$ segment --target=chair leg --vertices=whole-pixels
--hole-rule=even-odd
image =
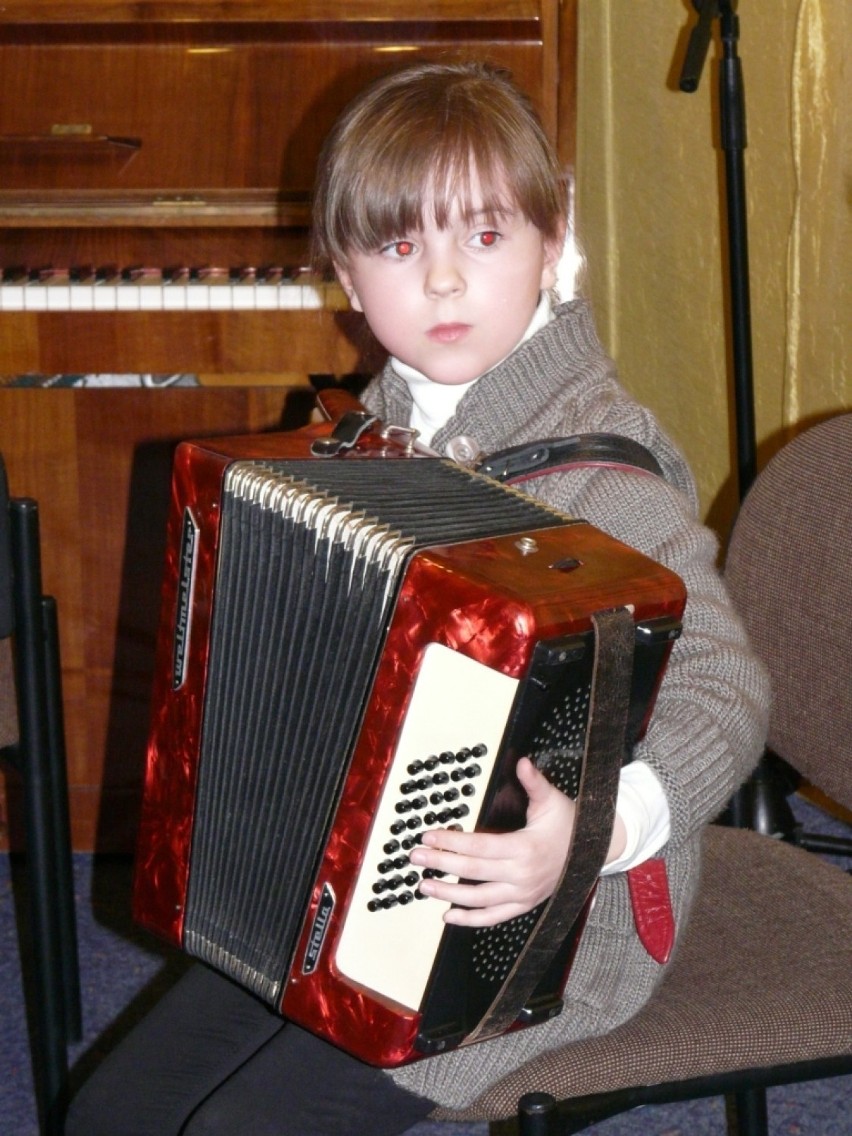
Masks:
[[[766,1089],[762,1087],[753,1087],[732,1093],[728,1098],[735,1126],[734,1130],[735,1136],[768,1136],[768,1117]]]
[[[555,1099],[547,1093],[535,1092],[527,1094],[520,1098],[518,1108],[518,1128],[519,1136],[549,1136],[551,1129],[551,1118],[555,1113]]]
[[[48,684],[41,586],[37,505],[29,499],[13,500],[10,512],[15,573],[16,651],[18,658],[20,743],[18,748],[26,812],[26,846],[29,884],[35,1001],[34,1071],[43,1136],[60,1136],[67,1085],[67,1006],[63,984],[62,956],[63,948],[58,896],[61,889],[57,871],[56,834],[51,777],[51,714],[45,694]]]
[[[777,759],[767,750],[747,782],[735,792],[726,811],[725,820],[731,827],[748,828],[763,834],[793,842],[796,826],[795,818],[787,797],[788,790],[781,783]]]
[[[52,815],[55,835],[56,881],[66,1026],[68,1041],[79,1042],[82,1037],[82,1011],[70,823],[66,751],[62,697],[57,604],[52,597],[42,597],[42,608],[45,636],[48,725],[50,740],[48,752]]]

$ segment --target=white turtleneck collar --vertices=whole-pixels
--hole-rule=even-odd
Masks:
[[[418,431],[419,438],[425,445],[429,445],[434,435],[452,416],[465,393],[484,376],[480,375],[466,384],[450,385],[434,382],[420,372],[396,358],[391,358],[391,365],[396,374],[404,380],[410,391],[413,402],[409,425]],[[527,329],[513,351],[554,318],[549,296],[544,292]]]

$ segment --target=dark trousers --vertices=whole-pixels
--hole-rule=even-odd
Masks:
[[[102,1064],[72,1102],[66,1123],[66,1136],[235,1136],[245,1133],[255,1136],[399,1136],[428,1115],[434,1104],[397,1087],[386,1074],[359,1061],[271,1013],[267,1007],[234,984],[202,966],[194,966]]]

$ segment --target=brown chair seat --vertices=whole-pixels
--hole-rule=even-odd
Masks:
[[[522,1134],[551,1132],[574,1133],[596,1120],[639,1104],[724,1094],[731,1098],[739,1133],[758,1136],[768,1133],[765,1087],[852,1071],[852,877],[802,847],[772,837],[783,830],[766,823],[763,836],[742,828],[711,827],[704,835],[705,864],[694,910],[668,972],[654,996],[635,1018],[606,1035],[558,1048],[515,1070],[465,1110],[435,1112],[436,1119],[487,1120],[517,1116]],[[727,550],[726,579],[757,651],[769,669],[773,691],[768,745],[792,772],[810,780],[848,810],[852,805],[852,414],[841,414],[811,427],[786,445],[759,475],[742,506]],[[771,782],[772,765],[763,767],[750,788],[757,800],[758,781]],[[549,1094],[526,1106],[526,1094]]]
[[[852,880],[847,873],[789,844],[745,830],[711,827],[705,834],[703,879],[688,928],[657,994],[635,1018],[605,1036],[577,1042],[543,1055],[509,1075],[465,1110],[434,1112],[434,1119],[461,1121],[491,1120],[516,1115],[519,1098],[533,1087],[562,1100],[658,1083],[690,1080],[729,1071],[809,1061],[852,1051]],[[835,990],[836,998],[826,1002],[825,990]]]

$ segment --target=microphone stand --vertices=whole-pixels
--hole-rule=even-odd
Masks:
[[[699,18],[690,35],[679,84],[681,91],[692,93],[697,90],[713,31],[713,21],[718,18],[723,51],[719,74],[720,140],[725,162],[731,339],[733,367],[738,489],[741,501],[756,476],[756,460],[747,222],[744,153],[747,144],[744,85],[741,60],[738,56],[739,24],[735,0],[692,0]]]
[[[723,50],[719,73],[720,141],[724,156],[727,221],[730,317],[736,437],[736,467],[739,498],[742,502],[757,473],[755,433],[744,150],[747,144],[744,85],[741,61],[738,56],[739,25],[735,0],[691,0],[699,18],[690,35],[678,85],[683,92],[696,92],[713,33],[713,21],[718,19]],[[793,841],[797,826],[786,795],[795,785],[785,786],[775,758],[765,753],[751,778],[734,796],[726,809],[725,822],[735,827],[745,827]]]

